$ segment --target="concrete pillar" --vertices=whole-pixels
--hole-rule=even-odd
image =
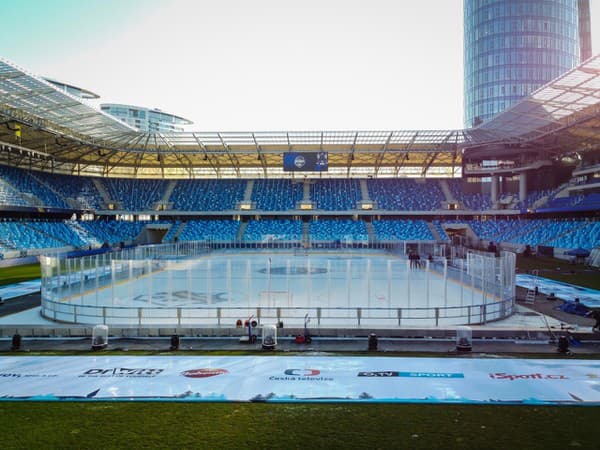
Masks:
[[[498,181],[499,183],[498,175],[492,175],[491,182],[491,199],[492,205],[496,205],[498,201]]]
[[[521,172],[519,178],[519,199],[520,201],[524,201],[526,197],[527,193],[527,173],[525,172]]]

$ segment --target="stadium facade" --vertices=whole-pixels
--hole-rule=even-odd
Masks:
[[[503,0],[464,0],[464,123],[467,128],[476,126],[510,107],[537,89],[591,56],[591,41],[589,0],[529,0],[525,1]]]
[[[183,126],[193,124],[193,122],[185,118],[156,109],[151,109],[143,107],[122,104],[102,103],[101,110],[124,122],[142,132],[167,133],[185,131]]]

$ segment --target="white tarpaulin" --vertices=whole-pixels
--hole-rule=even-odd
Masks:
[[[600,361],[591,360],[438,358],[279,356],[256,357],[252,356],[156,356],[152,357],[122,356],[31,357],[0,357],[0,400],[109,400],[222,401],[316,402],[321,401],[459,403],[499,403],[600,404]]]

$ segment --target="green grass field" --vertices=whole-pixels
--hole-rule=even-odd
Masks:
[[[598,448],[597,437],[590,431],[600,417],[600,407],[557,407],[456,405],[358,404],[288,404],[218,403],[214,404],[120,403],[18,403],[0,402],[2,429],[0,440],[3,449],[69,448],[197,448],[208,449],[261,448],[286,449],[326,448],[453,449],[522,448],[533,449]]]
[[[5,285],[12,284],[33,279],[40,278],[41,274],[41,271],[39,263],[31,264],[9,267],[0,268],[0,286]]]

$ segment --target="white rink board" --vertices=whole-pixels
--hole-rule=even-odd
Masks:
[[[600,362],[596,360],[436,358],[285,356],[281,357],[241,356],[237,357],[171,356],[140,357],[128,356],[35,357],[0,357],[0,400],[65,401],[219,401],[316,402],[480,403],[541,404],[600,404]]]

